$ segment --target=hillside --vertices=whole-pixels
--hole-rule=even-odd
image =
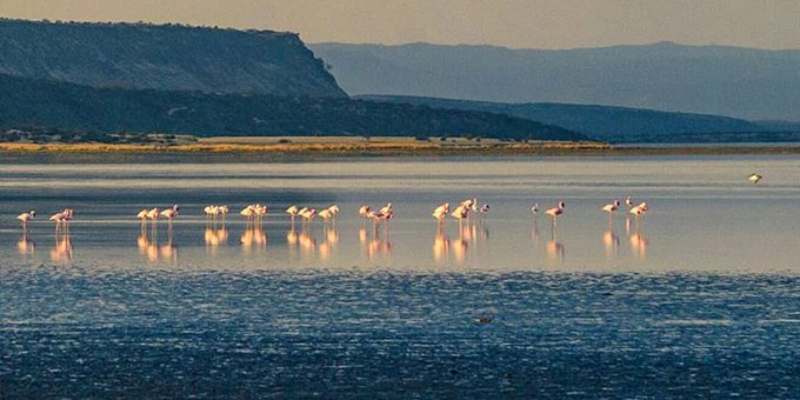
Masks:
[[[471,111],[433,109],[428,107],[329,97],[282,97],[265,95],[215,94],[196,92],[141,90],[114,88],[97,88],[61,82],[45,81],[0,75],[0,129],[42,130],[48,128],[70,131],[100,132],[183,133],[201,136],[220,135],[328,135],[435,136],[462,135],[517,139],[580,140],[586,137],[561,128],[505,115]]]
[[[778,129],[777,123],[768,126],[740,119],[712,115],[668,112],[620,107],[549,103],[521,103],[517,104],[403,96],[389,96],[367,95],[356,97],[368,100],[422,105],[443,109],[453,109],[499,113],[538,121],[563,127],[577,132],[581,132],[601,140],[616,142],[645,141],[652,142],[669,142],[693,140],[710,141],[727,141],[738,137],[749,140],[755,139],[763,140],[765,136],[743,135],[773,131],[792,131],[788,129]]]
[[[687,46],[670,43],[659,43],[651,45],[559,50],[512,49],[488,46],[450,46],[419,43],[395,46],[324,43],[308,45],[316,55],[324,59],[341,86],[351,95],[376,94],[419,96],[517,103],[546,102],[605,105],[730,116],[749,119],[800,120],[800,76],[797,72],[800,61],[800,50],[777,51],[717,46]]]
[[[325,68],[321,60],[317,59],[296,34],[267,31],[244,31],[171,25],[76,23],[52,23],[2,19],[0,23],[0,73],[29,78],[62,81],[96,87],[111,87],[170,90],[186,90],[219,93],[253,93],[288,96],[313,96],[342,97],[346,95]]]

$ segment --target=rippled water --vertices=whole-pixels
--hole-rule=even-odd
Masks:
[[[707,397],[798,397],[795,369],[800,326],[796,209],[800,195],[800,161],[794,157],[734,157],[593,158],[365,159],[249,162],[162,157],[124,160],[5,158],[0,169],[0,398],[102,398],[425,397],[597,397],[622,398]],[[199,213],[206,203],[243,204],[260,201],[279,211],[291,203],[320,207],[337,202],[344,212],[335,225],[292,223],[274,210],[258,228],[231,216],[224,225],[209,226]],[[488,217],[460,226],[452,220],[439,229],[429,215],[435,203],[474,197],[493,206]],[[45,214],[68,206],[78,212],[68,235],[39,220],[24,235],[12,217],[29,207]],[[598,206],[627,194],[653,207],[644,222],[604,216]],[[184,213],[176,223],[143,230],[133,216],[140,208],[181,204]],[[361,202],[379,205],[391,200],[398,215],[386,228],[363,224],[354,214]],[[527,208],[535,201],[547,207],[563,198],[568,210],[555,229],[544,217],[534,220]],[[756,169],[766,177],[761,185],[749,185],[744,178]]]

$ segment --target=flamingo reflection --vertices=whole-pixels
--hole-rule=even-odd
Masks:
[[[210,226],[206,226],[204,233],[204,239],[206,248],[212,255],[216,254],[218,247],[227,245],[229,233],[224,224],[218,227]]]
[[[173,240],[173,231],[171,226],[168,227],[167,234],[167,240],[162,243],[158,240],[158,226],[152,226],[149,232],[143,226],[137,239],[137,246],[139,253],[151,263],[168,262],[173,264],[177,263],[178,255],[178,249]]]
[[[55,238],[55,244],[50,253],[51,262],[61,264],[71,262],[73,255],[73,249],[68,225],[61,229],[56,229]]]
[[[609,226],[609,229],[605,231],[602,236],[602,241],[604,246],[606,257],[612,257],[617,255],[620,243],[620,238],[616,234],[613,228]]]
[[[437,224],[436,232],[434,237],[432,249],[434,261],[439,264],[447,263],[449,257],[450,245],[450,240],[447,234],[444,230],[442,224]]]
[[[324,240],[319,246],[319,256],[322,261],[328,260],[332,255],[335,251],[336,248],[339,241],[339,236],[338,232],[335,227],[335,225],[331,226],[326,225],[324,229]]]
[[[388,224],[384,225],[384,229],[382,231],[377,228],[377,224],[373,224],[371,239],[367,242],[366,250],[367,258],[371,261],[382,259],[387,260],[391,258],[392,252],[392,244],[389,233]],[[391,202],[386,206],[391,208]]]
[[[249,253],[255,251],[260,251],[267,248],[268,241],[268,237],[259,221],[258,222],[246,224],[245,230],[241,233],[240,242],[241,246],[244,252]]]
[[[17,243],[17,250],[19,254],[23,256],[23,258],[27,258],[27,256],[33,255],[35,252],[36,243],[29,237],[28,229],[24,229]]]
[[[642,260],[645,260],[647,256],[647,249],[649,245],[649,241],[643,232],[637,230],[637,231],[630,235],[629,240],[631,251],[635,256]]]
[[[560,263],[564,261],[565,255],[565,247],[558,239],[557,230],[554,225],[554,227],[551,231],[551,236],[550,240],[546,242],[545,249],[549,259],[556,261]]]

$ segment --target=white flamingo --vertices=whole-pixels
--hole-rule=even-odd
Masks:
[[[757,173],[754,173],[748,176],[748,181],[754,184],[758,184],[761,179],[763,179],[763,176]]]
[[[316,209],[312,208],[302,208],[298,214],[299,215],[307,222],[309,222],[313,220],[313,219],[317,214],[317,213]]]
[[[334,211],[333,211],[329,208],[325,208],[318,213],[318,216],[323,220],[327,222],[333,219],[335,215]]]
[[[389,214],[393,212],[393,207],[391,202],[389,202],[382,208],[378,211],[378,213],[383,214]]]
[[[149,210],[148,210],[146,215],[148,220],[158,220],[160,213],[160,212],[159,208],[153,208]]]
[[[372,211],[371,207],[368,205],[362,205],[359,209],[358,213],[360,217],[366,219],[370,218],[369,216]]]
[[[171,223],[173,219],[177,218],[179,214],[179,206],[175,204],[170,208],[161,211],[160,213],[160,217],[164,217],[165,218]]]
[[[27,227],[27,223],[31,220],[35,218],[36,214],[36,210],[30,210],[19,215],[15,218],[21,222],[23,228]]]
[[[293,223],[300,210],[299,209],[296,205],[292,205],[286,209],[285,212],[290,215],[291,220]]]
[[[450,215],[454,218],[458,220],[460,222],[465,219],[469,216],[470,208],[466,205],[462,203],[457,207],[456,207]]]
[[[646,202],[642,202],[634,207],[633,206],[629,212],[629,213],[637,217],[637,219],[640,217],[644,216],[649,210],[649,208]]]
[[[432,213],[433,218],[434,218],[440,221],[443,221],[448,213],[449,213],[449,203],[444,203],[436,207]]]
[[[616,212],[619,208],[621,204],[619,200],[616,200],[611,203],[604,205],[601,209],[601,210],[610,214]]]
[[[535,216],[538,215],[539,211],[540,211],[538,203],[534,203],[531,207],[530,209],[531,213]]]

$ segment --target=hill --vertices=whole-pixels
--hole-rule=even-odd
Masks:
[[[199,91],[217,93],[254,93],[287,96],[311,96],[342,97],[346,96],[323,65],[303,43],[297,34],[268,31],[246,31],[174,25],[78,23],[52,23],[2,19],[0,23],[0,73],[35,79],[62,81],[96,87],[113,87],[147,89]]]
[[[15,129],[41,131],[49,129],[88,132],[186,133],[200,136],[223,135],[251,135],[258,136],[308,135],[436,136],[459,135],[491,137],[509,139],[582,140],[586,137],[561,128],[506,115],[472,111],[435,109],[430,107],[331,97],[287,97],[253,94],[218,94],[198,92],[126,89],[122,88],[96,88],[68,83],[38,80],[0,75],[0,129]]]
[[[712,115],[671,112],[608,106],[549,103],[500,103],[406,96],[396,96],[364,95],[357,98],[379,101],[429,106],[434,108],[479,111],[504,114],[538,121],[563,127],[601,140],[613,142],[669,142],[702,141],[757,140],[770,140],[767,134],[776,131],[791,131],[791,129],[780,129],[777,122],[770,125],[732,118]]]
[[[797,72],[800,61],[800,50],[779,51],[719,46],[686,46],[668,42],[649,45],[559,50],[514,49],[489,46],[451,46],[420,43],[395,46],[332,43],[310,44],[310,48],[332,66],[332,72],[341,86],[351,95],[377,94],[419,96],[516,103],[543,102],[610,105],[626,107],[733,116],[746,119],[800,120],[800,76]]]

